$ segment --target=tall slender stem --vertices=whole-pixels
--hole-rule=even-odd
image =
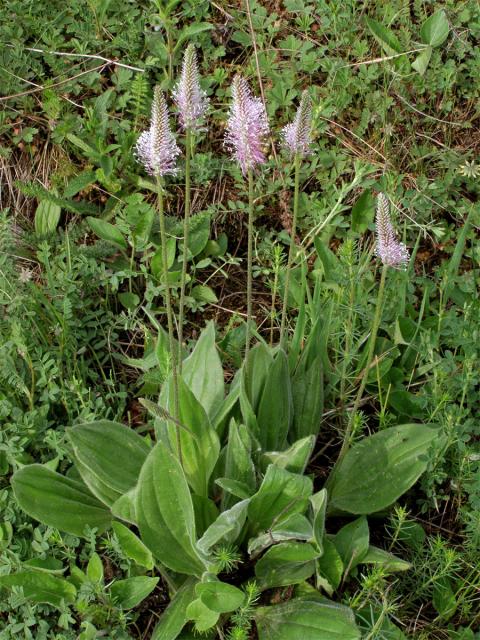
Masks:
[[[245,359],[247,361],[250,345],[250,341],[252,317],[252,275],[253,253],[253,227],[254,207],[253,184],[253,173],[251,167],[248,170],[248,188],[249,202],[248,225],[248,237],[247,260],[247,321],[246,336]]]
[[[187,269],[188,251],[189,221],[190,217],[191,201],[190,170],[190,165],[192,145],[191,129],[187,127],[185,141],[185,193],[184,216],[183,251],[180,296],[179,314],[178,335],[179,350],[178,351],[178,361],[179,371],[181,374],[182,368],[183,332],[184,313],[185,303],[185,293]]]
[[[348,311],[345,327],[345,346],[342,361],[342,366],[340,386],[340,404],[341,410],[340,415],[340,419],[343,423],[344,416],[345,394],[347,371],[347,367],[351,358],[351,350],[354,328],[353,324],[354,316],[355,290],[355,283],[353,275],[350,268],[349,278],[350,276],[350,291]]]
[[[337,467],[346,454],[350,446],[350,442],[354,420],[360,404],[365,388],[370,368],[373,358],[376,340],[381,318],[386,277],[388,267],[385,263],[382,270],[380,283],[379,287],[375,313],[368,347],[367,360],[363,372],[361,382],[347,426],[344,436],[343,443],[336,464]]]
[[[299,153],[296,152],[294,162],[294,190],[293,213],[292,225],[289,252],[285,278],[284,295],[282,309],[280,336],[280,346],[285,349],[285,332],[289,290],[290,280],[290,274],[292,266],[296,244],[295,240],[298,214],[299,194],[299,181],[301,157]]]
[[[162,256],[163,278],[165,286],[165,297],[166,301],[170,356],[172,372],[174,407],[174,416],[178,421],[179,415],[178,381],[177,372],[177,356],[175,348],[173,314],[170,290],[170,286],[168,280],[168,267],[167,244],[163,196],[163,182],[161,177],[157,175],[157,207],[159,216],[162,251]],[[176,424],[176,437],[179,460],[182,465],[182,458],[180,430]]]
[[[274,330],[275,306],[276,298],[277,294],[279,271],[279,266],[276,262],[275,266],[273,287],[272,288],[271,306],[270,317],[270,339],[269,343],[271,348],[273,346]]]

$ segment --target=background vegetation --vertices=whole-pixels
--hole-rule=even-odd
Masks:
[[[370,524],[372,539],[411,562],[410,570],[390,577],[380,568],[362,567],[340,585],[336,598],[364,615],[365,638],[480,638],[480,470],[478,376],[479,339],[478,244],[480,10],[477,0],[430,2],[424,0],[223,2],[187,1],[117,2],[89,0],[39,2],[5,0],[0,11],[1,142],[0,227],[0,573],[7,576],[33,558],[52,558],[86,573],[74,608],[32,603],[19,588],[0,591],[0,638],[56,638],[147,638],[169,597],[161,583],[137,608],[127,610],[114,604],[107,587],[112,578],[135,575],[135,567],[115,533],[86,541],[34,522],[17,507],[10,486],[11,474],[30,461],[65,471],[72,459],[64,428],[101,418],[116,420],[148,433],[149,416],[137,397],[156,398],[169,366],[155,351],[158,324],[164,321],[160,265],[148,252],[149,223],[158,234],[153,208],[155,190],[136,165],[131,149],[147,121],[155,82],[170,92],[187,42],[195,43],[211,107],[207,129],[199,136],[192,171],[194,194],[185,337],[191,346],[209,318],[215,320],[216,337],[228,383],[241,363],[245,329],[246,190],[239,171],[224,152],[223,139],[231,79],[241,71],[265,100],[274,138],[294,114],[302,90],[309,87],[314,105],[314,145],[302,167],[298,238],[308,257],[308,276],[300,266],[293,270],[289,304],[293,332],[307,281],[314,302],[308,308],[325,320],[323,339],[326,370],[322,427],[308,471],[319,483],[326,477],[339,450],[342,417],[355,398],[358,372],[375,307],[377,268],[373,255],[375,193],[382,190],[392,199],[396,225],[415,256],[407,272],[390,273],[378,349],[384,356],[369,376],[364,404],[354,426],[355,434],[408,422],[442,423],[448,438],[430,455],[428,472],[391,512]],[[277,341],[283,281],[291,224],[292,174],[278,145],[268,149],[268,166],[257,178],[254,307],[259,335]],[[179,277],[183,173],[169,182],[170,270]],[[396,627],[381,629],[371,611],[386,611]],[[427,18],[443,8],[445,20],[433,32]],[[277,588],[263,604],[286,596]],[[92,217],[114,225],[115,230],[91,222]]]

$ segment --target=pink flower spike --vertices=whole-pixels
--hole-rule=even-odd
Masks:
[[[260,98],[253,97],[247,81],[242,77],[238,75],[234,79],[232,85],[232,96],[233,100],[231,105],[225,138],[225,145],[231,152],[234,158],[240,166],[243,174],[246,175],[250,169],[255,169],[256,165],[265,163],[266,159],[262,148],[269,131],[267,116],[264,106]]]
[[[377,237],[377,244],[376,253],[384,265],[399,269],[406,269],[409,259],[409,252],[404,243],[398,242],[390,217],[390,207],[388,198],[383,193],[379,193],[377,197],[376,227]]]
[[[142,133],[139,137],[136,144],[135,151],[136,159],[144,166],[147,173],[156,176],[163,176],[169,174],[175,175],[177,173],[176,162],[176,158],[180,154],[180,150],[171,131],[168,120],[168,110],[163,93],[158,85],[154,91],[154,96],[151,113],[150,128]]]
[[[285,126],[282,130],[283,142],[285,147],[293,156],[297,154],[303,156],[308,153],[311,142],[312,112],[312,102],[306,90],[302,94],[300,104],[298,108],[293,122]]]
[[[198,69],[197,58],[194,45],[190,44],[185,51],[182,68],[181,76],[173,92],[173,97],[178,110],[181,127],[191,129],[198,128],[200,122],[204,117],[208,107],[209,101],[205,93],[200,86],[200,78]]]

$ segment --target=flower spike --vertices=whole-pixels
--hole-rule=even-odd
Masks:
[[[238,162],[244,175],[251,169],[255,169],[256,165],[264,163],[266,159],[262,149],[265,139],[269,132],[269,127],[265,108],[260,98],[253,97],[247,81],[238,74],[234,79],[232,85],[232,100],[225,138],[225,144],[231,151],[234,159]]]
[[[293,155],[300,154],[302,157],[308,153],[311,142],[312,112],[312,104],[311,99],[306,89],[302,94],[300,103],[293,121],[282,129],[283,143],[287,150]]]
[[[162,91],[159,86],[155,86],[154,97],[152,105],[150,128],[142,133],[138,139],[135,150],[137,160],[143,165],[148,173],[155,176],[163,176],[169,174],[175,175],[177,171],[176,164],[176,159],[180,151],[169,125],[167,105]]]
[[[195,48],[191,43],[185,51],[182,68],[181,76],[173,92],[173,97],[178,110],[180,122],[181,126],[185,129],[193,129],[198,127],[199,123],[205,115],[209,101],[205,93],[200,86],[200,79]]]
[[[376,225],[377,239],[377,246],[376,253],[384,265],[399,269],[405,269],[409,260],[409,252],[404,243],[398,242],[390,217],[390,207],[388,198],[383,193],[379,193],[377,197]]]

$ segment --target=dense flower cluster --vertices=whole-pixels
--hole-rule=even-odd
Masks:
[[[155,87],[151,115],[150,128],[142,133],[137,142],[135,150],[137,159],[143,165],[149,174],[157,176],[163,176],[169,174],[174,174],[177,172],[176,163],[176,159],[180,151],[169,125],[167,104],[159,86]]]
[[[379,193],[377,199],[376,223],[377,241],[377,247],[376,252],[383,264],[396,268],[405,268],[409,260],[409,252],[405,245],[398,241],[390,218],[390,208],[388,199],[383,193]]]
[[[292,155],[300,154],[302,156],[307,155],[311,142],[312,112],[312,106],[310,97],[307,91],[303,91],[300,103],[294,121],[283,128],[282,133],[284,145]]]
[[[238,74],[234,79],[232,86],[232,100],[225,138],[225,143],[240,166],[244,175],[251,169],[265,162],[265,156],[263,150],[265,139],[269,132],[269,128],[265,108],[261,100],[257,97],[253,97],[247,81]]]
[[[178,110],[180,122],[184,129],[192,129],[199,126],[199,124],[205,115],[209,102],[205,92],[201,88],[195,49],[193,45],[189,45],[185,52],[180,80],[178,82],[173,92],[173,97]]]

